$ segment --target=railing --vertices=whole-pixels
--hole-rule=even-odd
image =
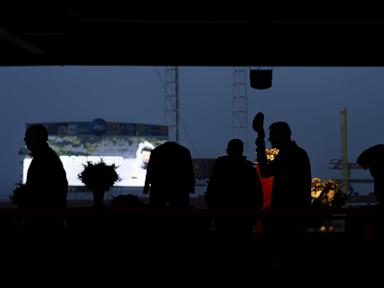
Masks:
[[[26,222],[42,223],[46,232],[50,230],[52,222],[50,220],[55,219],[54,224],[61,223],[63,232],[79,233],[98,230],[119,233],[125,233],[130,232],[147,234],[164,233],[192,235],[196,237],[205,236],[214,232],[212,228],[212,219],[231,218],[251,216],[262,223],[266,221],[272,222],[298,223],[306,223],[308,234],[318,232],[323,219],[329,219],[333,221],[343,221],[344,228],[332,231],[353,239],[368,239],[372,238],[369,231],[373,226],[377,225],[380,218],[378,209],[373,206],[346,208],[336,208],[286,209],[264,211],[219,209],[215,210],[190,208],[186,209],[166,208],[118,208],[108,207],[104,209],[84,208],[69,208],[61,210],[53,209],[30,209],[8,208],[0,209],[0,227],[3,232],[22,232]],[[263,234],[263,229],[255,231],[255,234]]]

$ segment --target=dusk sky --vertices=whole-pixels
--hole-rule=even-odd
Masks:
[[[0,190],[0,200],[8,200],[8,196],[21,179],[22,168],[21,163],[22,157],[17,153],[24,145],[23,141],[26,122],[52,122],[91,121],[96,118],[102,118],[107,121],[158,124],[165,124],[165,96],[164,85],[165,67],[99,67],[55,66],[53,67],[0,67],[0,93],[3,101],[0,110],[2,138],[0,151],[2,160]],[[292,138],[307,151],[311,159],[312,175],[324,178],[341,178],[341,170],[329,170],[329,160],[340,157],[340,110],[344,107],[348,109],[349,119],[349,160],[353,163],[360,152],[370,146],[384,142],[383,124],[384,120],[383,106],[384,100],[384,67],[273,67],[273,83],[270,89],[258,90],[248,87],[248,144],[247,158],[255,161],[254,148],[255,133],[251,129],[252,118],[259,111],[264,112],[266,127],[274,121],[287,121],[290,125],[293,133]],[[215,158],[225,153],[226,144],[232,136],[233,67],[180,67],[179,74],[180,115],[182,124],[180,128],[180,143],[189,148],[194,158]],[[351,170],[351,178],[371,178],[368,172],[364,170],[359,171]],[[354,187],[356,192],[372,190],[370,183]]]

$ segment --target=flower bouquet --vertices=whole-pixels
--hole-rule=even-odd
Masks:
[[[273,161],[278,154],[279,154],[280,150],[276,148],[266,148],[266,152],[267,160],[269,161]]]
[[[311,198],[311,202],[314,207],[323,208],[329,207],[340,208],[344,206],[349,196],[341,190],[340,185],[337,181],[333,179],[329,179],[324,181],[317,177],[312,178]],[[332,216],[329,211],[325,211],[321,223],[320,228],[320,232],[331,232],[334,230],[334,226],[332,224]]]
[[[119,176],[116,171],[117,167],[119,167],[114,164],[108,165],[101,159],[101,161],[97,163],[93,163],[89,161],[85,164],[83,164],[84,170],[77,176],[93,193],[95,206],[103,206],[103,201],[105,192],[109,190],[115,183],[121,180]]]
[[[340,185],[336,180],[330,179],[323,181],[317,177],[312,178],[311,198],[312,205],[316,207],[331,207],[340,208],[344,206],[349,196],[341,190]]]

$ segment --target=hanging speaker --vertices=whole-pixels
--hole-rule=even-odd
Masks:
[[[272,85],[272,69],[254,69],[250,70],[250,86],[255,89],[267,89],[271,87]]]

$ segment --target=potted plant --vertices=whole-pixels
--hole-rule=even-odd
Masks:
[[[109,190],[115,183],[121,180],[119,176],[116,171],[117,167],[119,167],[114,164],[108,165],[101,159],[101,161],[97,163],[93,163],[89,160],[85,165],[83,163],[84,169],[77,177],[93,192],[94,207],[99,208],[104,206],[104,198],[105,192]]]

